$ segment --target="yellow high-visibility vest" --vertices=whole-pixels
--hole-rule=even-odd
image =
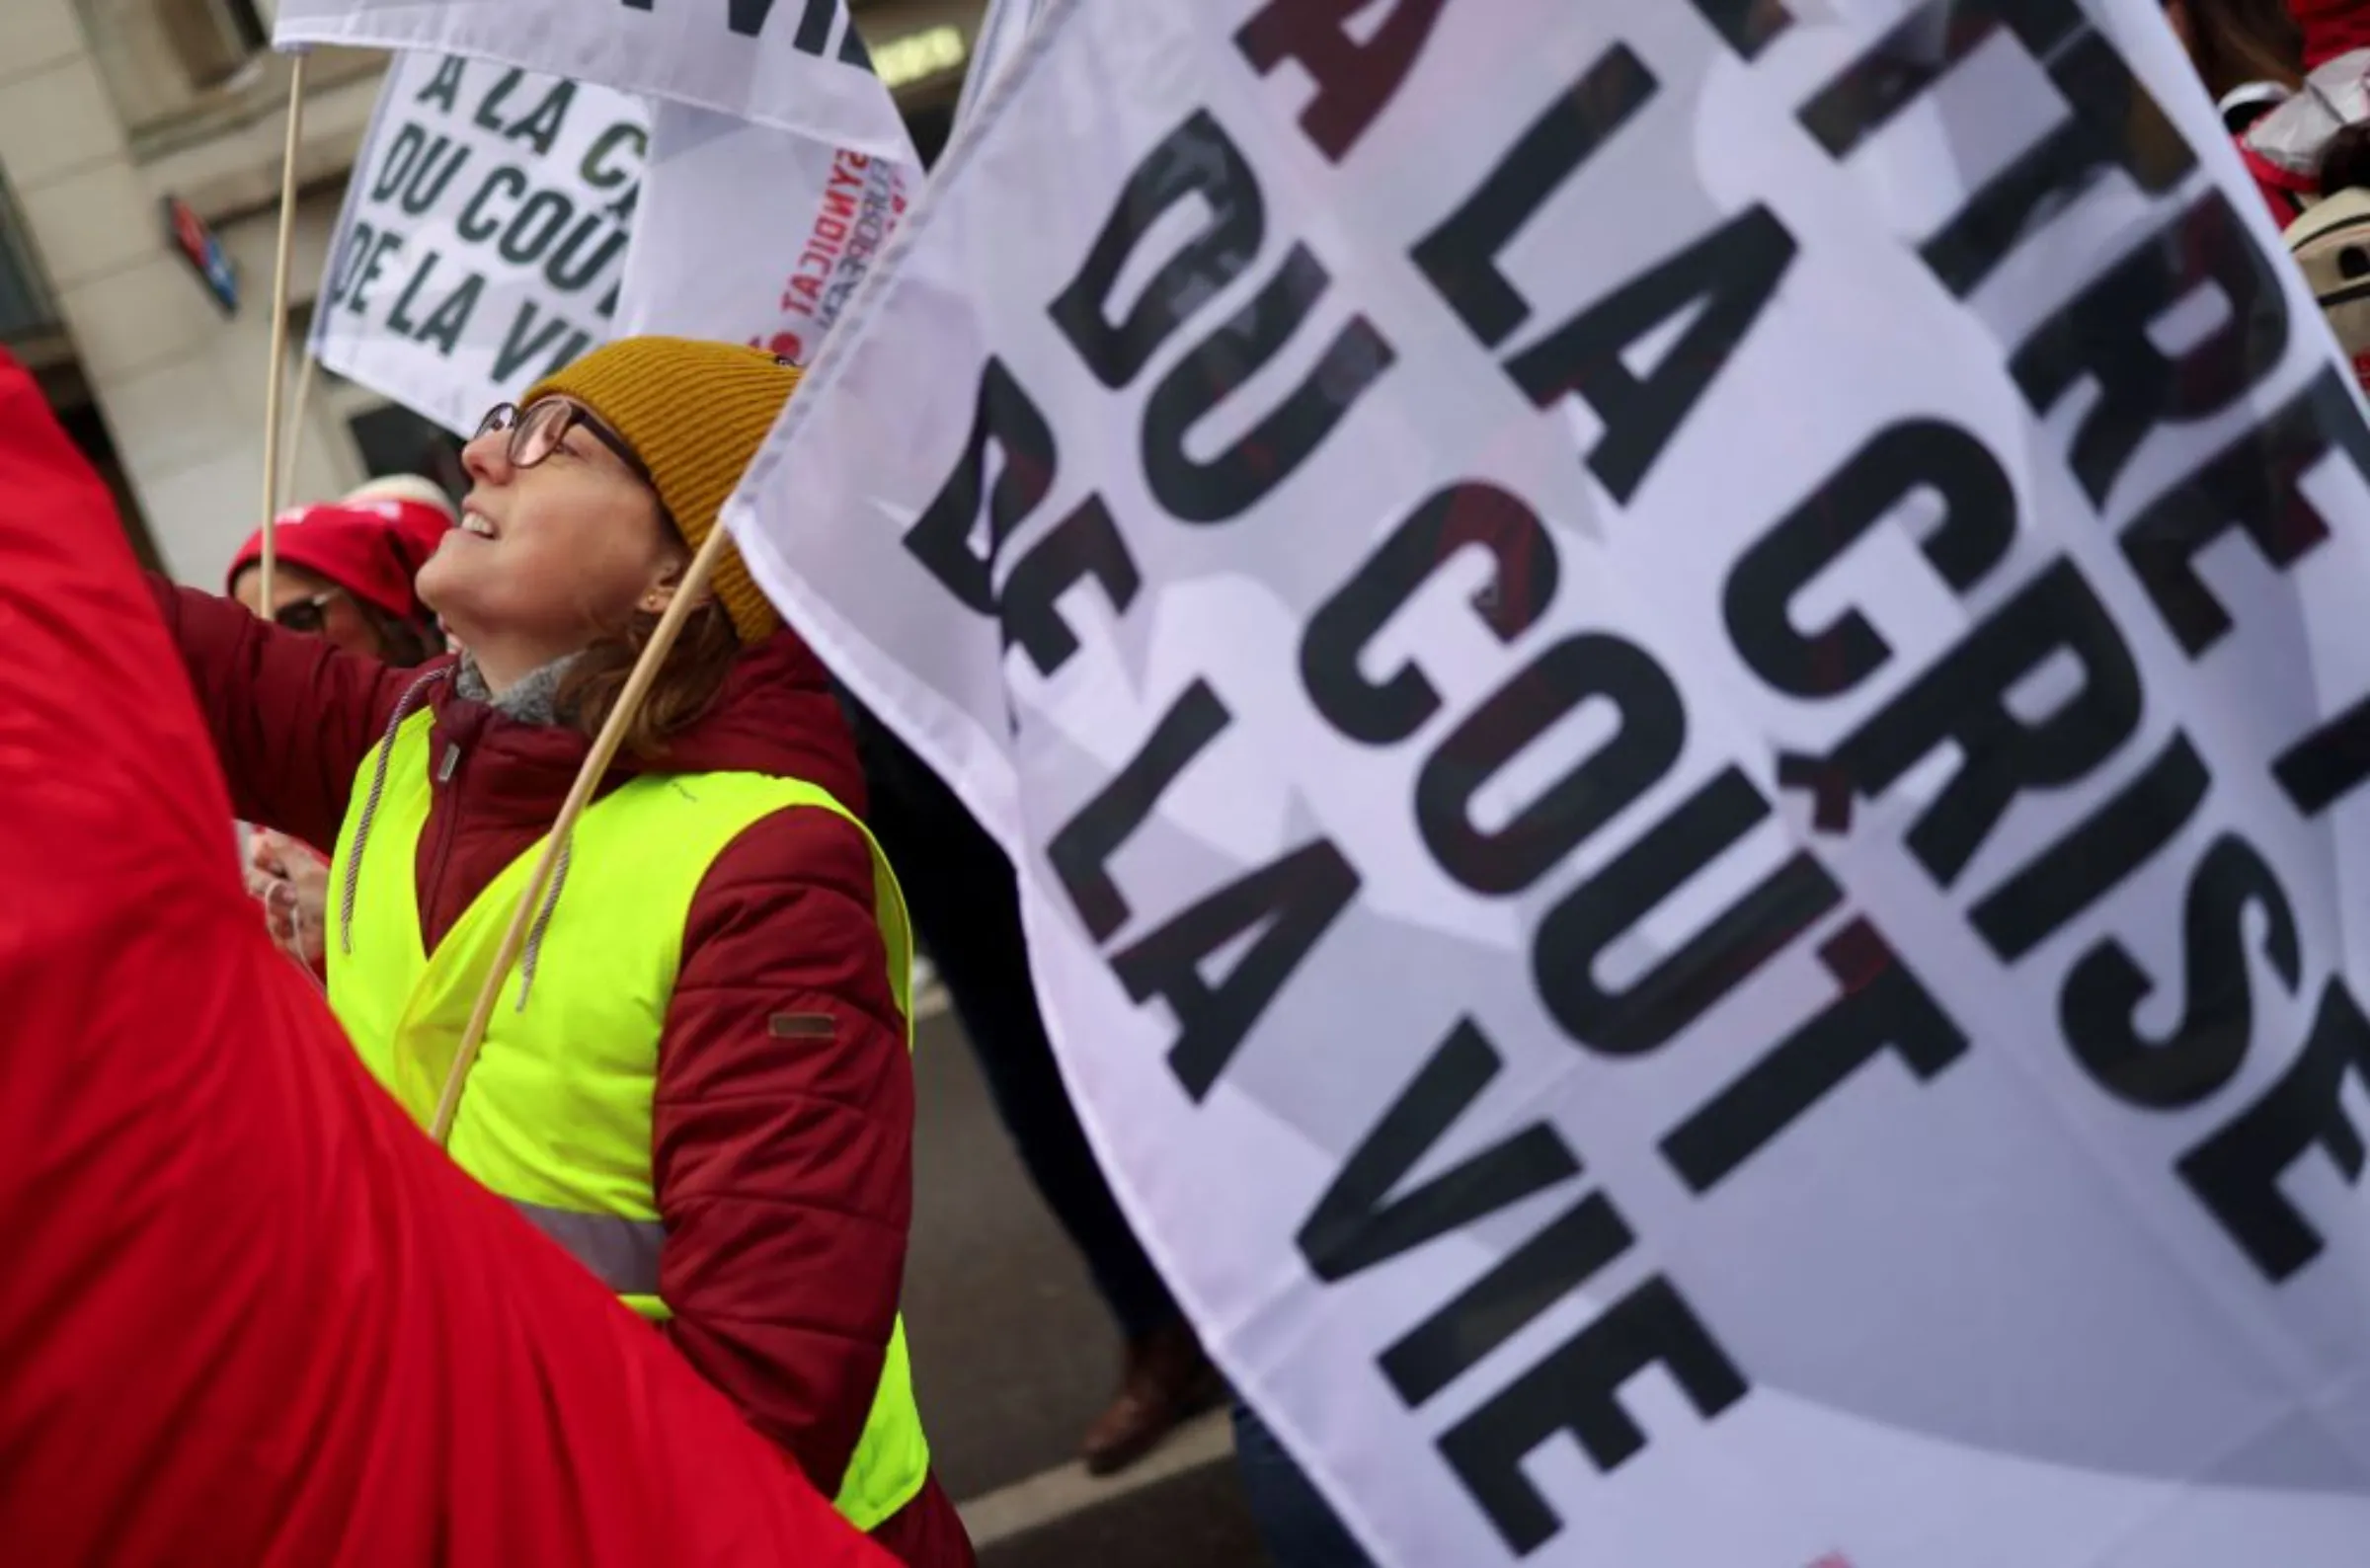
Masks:
[[[804,781],[746,773],[642,775],[597,801],[580,817],[563,866],[565,883],[532,944],[532,965],[514,968],[480,1048],[447,1143],[451,1158],[570,1251],[638,1312],[658,1322],[671,1314],[659,1292],[658,1262],[664,1231],[652,1184],[652,1116],[658,1052],[690,903],[714,857],[743,830],[777,810],[824,809],[870,832],[825,790]],[[482,890],[432,955],[424,951],[415,876],[416,849],[431,809],[431,714],[423,709],[396,728],[373,805],[379,748],[365,758],[336,845],[331,884],[334,898],[363,837],[347,947],[333,918],[329,942],[329,999],[366,1067],[424,1129],[429,1126],[470,1012],[542,843],[530,847]],[[833,1503],[858,1529],[872,1530],[912,1499],[926,1480],[929,1451],[914,1402],[902,1319],[896,1322],[870,1415]],[[910,934],[902,895],[882,850],[872,843],[877,912],[910,1050]]]

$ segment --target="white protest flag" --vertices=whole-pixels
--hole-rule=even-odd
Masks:
[[[276,44],[333,43],[458,53],[640,93],[801,133],[863,154],[892,160],[910,157],[909,137],[841,0],[279,0],[274,36]]]
[[[633,244],[616,325],[619,334],[656,333],[769,344],[803,362],[862,275],[921,172],[909,134],[842,0],[283,0],[275,35],[281,43],[331,41],[456,52],[638,93],[654,100],[642,208],[648,215]]]
[[[804,365],[877,258],[920,179],[919,161],[908,146],[903,157],[886,158],[678,104],[656,104],[637,237],[628,256],[619,312],[619,335],[651,333],[753,343]]]
[[[648,111],[631,95],[480,61],[407,52],[392,62],[350,186],[311,326],[311,350],[322,364],[462,434],[472,431],[485,410],[612,336],[645,151]]]
[[[1228,1372],[1387,1564],[1709,1568],[2359,1568],[2370,1544],[2370,1236],[2363,1199],[2370,872],[2370,487],[2358,398],[2153,0],[1499,2],[1058,0],[847,315],[728,513],[759,578],[843,678],[958,786],[1021,868],[1033,967],[1070,1084],[1129,1210]]]
[[[978,104],[991,86],[1012,66],[1044,7],[1044,0],[989,0],[974,40],[971,61],[960,93],[954,118],[957,127],[968,124]]]

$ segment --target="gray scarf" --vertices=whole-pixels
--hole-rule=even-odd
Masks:
[[[454,688],[462,698],[487,704],[516,722],[549,727],[563,722],[556,705],[559,684],[581,655],[569,655],[534,669],[500,696],[493,695],[473,657],[465,653],[459,658]]]

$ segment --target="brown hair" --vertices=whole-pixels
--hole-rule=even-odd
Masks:
[[[375,605],[357,598],[353,601],[376,636],[380,661],[393,667],[411,667],[424,664],[444,651],[442,638],[434,627],[393,615]]]
[[[2345,190],[2370,187],[2370,122],[2357,121],[2339,128],[2330,138],[2322,152],[2317,185],[2326,196]]]
[[[422,665],[446,651],[444,639],[434,623],[407,618],[382,608],[327,575],[295,563],[282,561],[275,568],[282,580],[316,587],[316,592],[340,594],[352,605],[375,641],[374,658],[392,668],[408,668]],[[250,562],[233,571],[226,589],[234,597],[251,576],[260,573],[260,562]]]
[[[2218,98],[2250,82],[2268,81],[2293,89],[2301,84],[2303,72],[2302,33],[2284,0],[2180,0],[2192,60],[2210,93]]]
[[[624,736],[623,747],[646,761],[664,755],[669,741],[701,719],[713,706],[742,648],[729,615],[713,600],[693,608]],[[659,624],[660,615],[637,610],[622,635],[594,643],[569,666],[555,695],[558,716],[590,739],[596,737],[614,708],[633,669]]]

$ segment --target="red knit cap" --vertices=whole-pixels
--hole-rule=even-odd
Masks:
[[[432,506],[407,500],[382,498],[292,509],[275,520],[276,560],[308,571],[382,611],[407,621],[424,622],[429,618],[414,589],[414,578],[453,523],[447,513]],[[260,528],[235,555],[226,579],[226,588],[262,556],[262,534]]]
[[[2302,31],[2305,68],[2309,71],[2339,55],[2370,46],[2370,5],[2361,0],[2289,0],[2289,9]]]

